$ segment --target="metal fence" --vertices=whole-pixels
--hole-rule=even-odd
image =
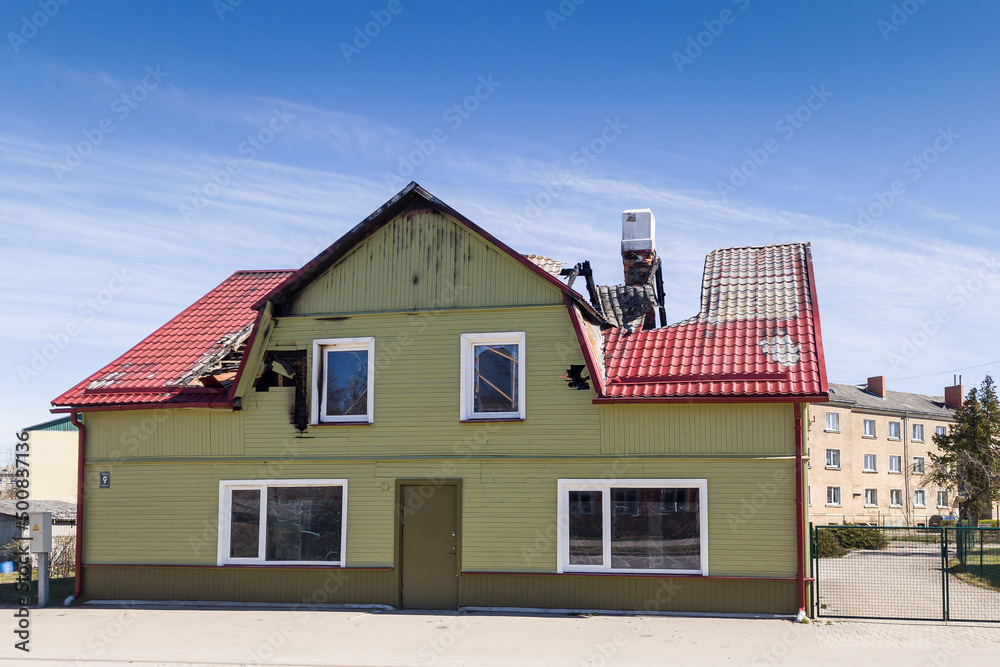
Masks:
[[[1000,529],[953,527],[931,528],[909,528],[842,526],[816,526],[812,532],[814,595],[817,617],[859,617],[888,619],[1000,621]]]

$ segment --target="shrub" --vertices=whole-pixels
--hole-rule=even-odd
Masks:
[[[845,555],[846,551],[841,545],[834,533],[830,530],[821,530],[817,532],[816,547],[817,557],[822,558],[837,558]]]
[[[942,521],[942,527],[955,527],[957,524],[957,520],[953,519],[947,519]]]
[[[889,545],[884,532],[876,528],[853,526],[845,526],[833,529],[834,534],[842,547],[848,551],[858,549],[877,550],[884,549]]]

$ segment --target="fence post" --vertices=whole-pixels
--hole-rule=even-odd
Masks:
[[[949,602],[948,579],[948,528],[943,527],[938,530],[942,530],[941,539],[941,561],[942,583],[942,617],[944,621],[949,621]]]

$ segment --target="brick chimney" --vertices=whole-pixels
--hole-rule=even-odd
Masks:
[[[867,390],[872,393],[882,398],[886,398],[886,385],[884,376],[875,376],[873,377],[869,377],[867,381]]]
[[[957,376],[953,379],[954,385],[944,388],[945,407],[956,410],[962,406],[964,399],[964,387],[962,383],[961,376]]]

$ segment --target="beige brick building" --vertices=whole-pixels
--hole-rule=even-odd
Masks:
[[[866,385],[829,384],[830,402],[814,406],[810,411],[808,442],[810,460],[808,472],[809,488],[808,497],[810,520],[817,525],[836,523],[867,523],[881,525],[926,525],[931,516],[958,516],[958,506],[954,491],[940,488],[925,480],[931,463],[930,452],[937,450],[933,442],[934,433],[944,433],[954,421],[954,410],[961,405],[964,390],[961,384],[946,388],[944,397],[892,391],[887,391],[884,377],[870,377]]]

